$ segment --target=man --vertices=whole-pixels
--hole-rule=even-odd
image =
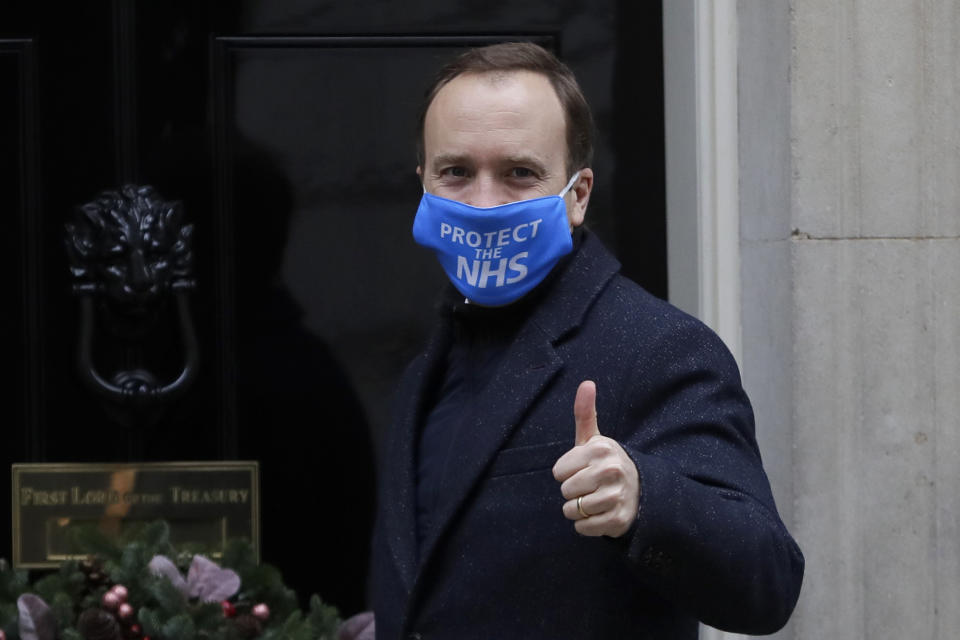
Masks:
[[[377,638],[697,638],[697,620],[741,633],[771,633],[785,624],[798,598],[804,558],[777,514],[754,437],[752,413],[732,357],[711,330],[618,275],[619,264],[583,226],[593,184],[590,112],[572,74],[548,52],[532,44],[504,44],[471,51],[444,68],[425,102],[418,170],[425,191],[414,224],[414,239],[435,251],[453,286],[444,299],[437,328],[425,352],[410,365],[401,382],[382,480],[373,554],[372,588]]]

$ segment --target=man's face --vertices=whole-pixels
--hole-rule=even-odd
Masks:
[[[548,79],[540,74],[524,71],[502,73],[466,74],[455,77],[439,91],[427,110],[424,126],[424,166],[416,168],[427,192],[478,207],[489,207],[516,201],[557,194],[563,189],[569,178],[566,165],[567,149],[565,119],[561,104]],[[571,228],[582,224],[593,179],[592,170],[584,168],[576,184],[565,197]]]

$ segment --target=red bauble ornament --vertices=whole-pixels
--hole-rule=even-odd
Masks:
[[[121,602],[116,593],[112,591],[107,591],[102,598],[102,606],[109,611],[115,611],[119,606]]]
[[[126,587],[122,584],[118,584],[113,586],[110,590],[112,592],[117,596],[119,602],[126,602],[128,595],[128,591]]]
[[[133,623],[129,628],[129,633],[133,636],[138,636],[142,633],[142,629],[139,624]]]
[[[124,602],[124,603],[119,604],[117,611],[118,617],[122,620],[126,620],[130,619],[133,615],[134,611],[133,607],[128,603]]]
[[[270,611],[267,605],[263,603],[259,603],[254,606],[251,611],[252,615],[264,622],[268,619],[270,615]]]
[[[6,640],[6,636],[5,632],[1,629],[0,630],[0,640]]]
[[[225,618],[231,618],[235,617],[236,613],[236,609],[234,605],[227,600],[221,602],[223,614]]]

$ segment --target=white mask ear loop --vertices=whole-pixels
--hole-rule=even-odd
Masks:
[[[577,171],[571,178],[567,184],[562,191],[558,194],[560,198],[564,197],[580,177],[580,171]]]

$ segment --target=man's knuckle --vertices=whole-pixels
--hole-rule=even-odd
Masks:
[[[608,456],[614,453],[615,449],[612,441],[607,438],[599,437],[594,440],[594,448],[596,452],[604,456]]]
[[[601,466],[600,471],[600,475],[606,484],[612,484],[621,480],[626,476],[622,465],[616,461],[608,461]]]

